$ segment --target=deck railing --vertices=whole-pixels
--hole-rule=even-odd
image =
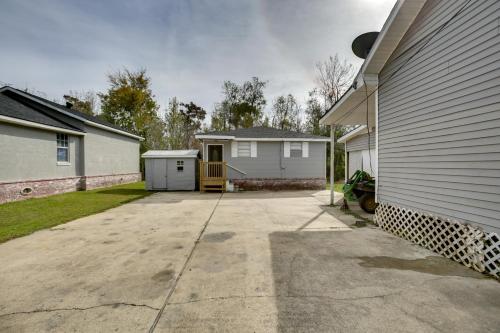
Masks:
[[[225,190],[225,186],[227,177],[227,166],[225,161],[219,162],[214,162],[200,161],[200,166],[199,170],[200,176],[200,190],[204,191],[208,189],[216,189]]]

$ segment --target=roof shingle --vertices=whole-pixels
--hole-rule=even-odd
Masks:
[[[309,134],[292,131],[282,130],[274,128],[266,127],[254,127],[250,128],[241,128],[229,131],[214,131],[203,133],[198,133],[199,135],[222,136],[233,136],[236,138],[261,138],[278,139],[282,138],[287,139],[328,139],[328,137],[320,136]]]

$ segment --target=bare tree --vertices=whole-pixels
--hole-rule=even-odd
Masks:
[[[284,130],[301,131],[302,127],[300,113],[301,115],[301,108],[292,94],[288,94],[287,96],[280,96],[273,102],[272,109],[272,127]]]
[[[316,82],[319,94],[324,98],[325,109],[329,108],[339,100],[342,94],[351,86],[354,75],[354,69],[352,64],[348,63],[345,59],[341,61],[336,53],[334,57],[330,56],[326,61],[316,63],[316,67],[317,71]]]

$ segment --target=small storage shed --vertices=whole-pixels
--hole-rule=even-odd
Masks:
[[[141,155],[145,160],[145,168],[146,190],[167,190],[171,191],[184,190],[196,190],[196,177],[199,154],[199,150],[151,150]]]

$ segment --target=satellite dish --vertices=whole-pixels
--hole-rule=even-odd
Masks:
[[[366,59],[379,33],[380,32],[369,32],[363,34],[359,36],[353,41],[352,46],[352,50],[355,55],[360,58],[365,59]]]

